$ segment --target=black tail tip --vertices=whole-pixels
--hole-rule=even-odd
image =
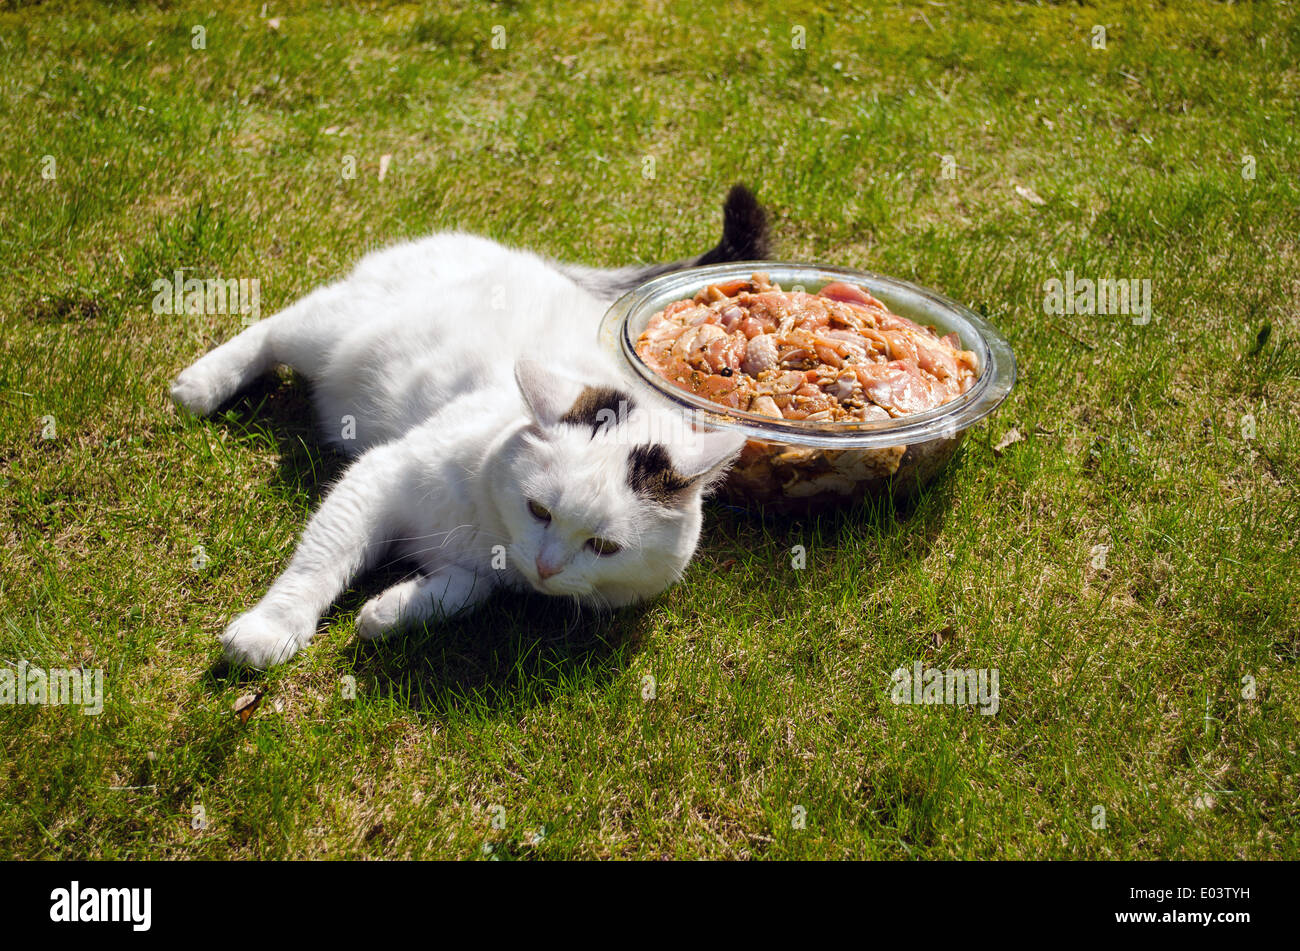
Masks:
[[[769,253],[767,213],[751,190],[743,184],[737,183],[729,191],[724,202],[723,213],[723,239],[709,256],[714,258],[709,263],[744,260],[761,260],[767,258]]]

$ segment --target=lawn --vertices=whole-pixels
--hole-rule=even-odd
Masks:
[[[34,705],[0,705],[0,856],[121,858],[1298,858],[1300,365],[1300,16],[1293,7],[1252,4],[997,6],[955,0],[834,10],[826,4],[387,4],[0,4],[0,666],[103,669],[103,713]],[[606,266],[698,254],[717,240],[722,196],[733,181],[748,182],[771,211],[776,256],[872,269],[930,286],[983,312],[1015,346],[1021,377],[1010,398],[920,499],[801,520],[765,520],[711,505],[699,554],[684,581],[651,604],[604,619],[537,599],[497,600],[475,617],[374,646],[357,642],[354,612],[384,581],[365,579],[328,615],[310,649],[267,675],[225,669],[215,637],[268,586],[342,461],[314,441],[304,382],[282,373],[207,421],[182,417],[166,397],[170,378],[241,325],[238,314],[155,314],[153,283],[174,275],[258,281],[264,315],[344,272],[367,250],[434,230],[461,227],[565,259]],[[920,661],[925,668],[997,670],[999,708],[892,703],[891,673]],[[1045,285],[1069,278],[1150,281],[1151,315],[1047,312]],[[234,710],[249,693],[261,699],[246,719]]]

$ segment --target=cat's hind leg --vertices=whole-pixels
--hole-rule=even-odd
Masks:
[[[365,603],[358,615],[356,625],[359,636],[367,640],[386,637],[402,629],[432,620],[440,621],[476,606],[488,597],[496,585],[489,569],[486,575],[454,564],[429,575],[400,582]]]
[[[350,319],[342,284],[337,284],[318,289],[277,314],[252,324],[235,337],[206,354],[182,372],[171,384],[171,396],[177,404],[197,415],[207,416],[277,364],[285,364],[312,378],[323,368],[334,345],[341,335],[342,327]]]

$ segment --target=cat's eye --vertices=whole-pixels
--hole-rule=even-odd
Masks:
[[[615,554],[621,550],[621,545],[609,540],[594,537],[587,540],[587,546],[596,554],[600,556],[609,556]]]
[[[543,506],[534,500],[528,500],[528,509],[533,516],[540,521],[545,522],[551,521],[551,513]]]

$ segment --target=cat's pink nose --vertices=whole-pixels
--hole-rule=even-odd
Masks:
[[[552,566],[545,563],[539,555],[535,562],[536,568],[540,579],[545,580],[557,574],[562,570],[562,566]]]

